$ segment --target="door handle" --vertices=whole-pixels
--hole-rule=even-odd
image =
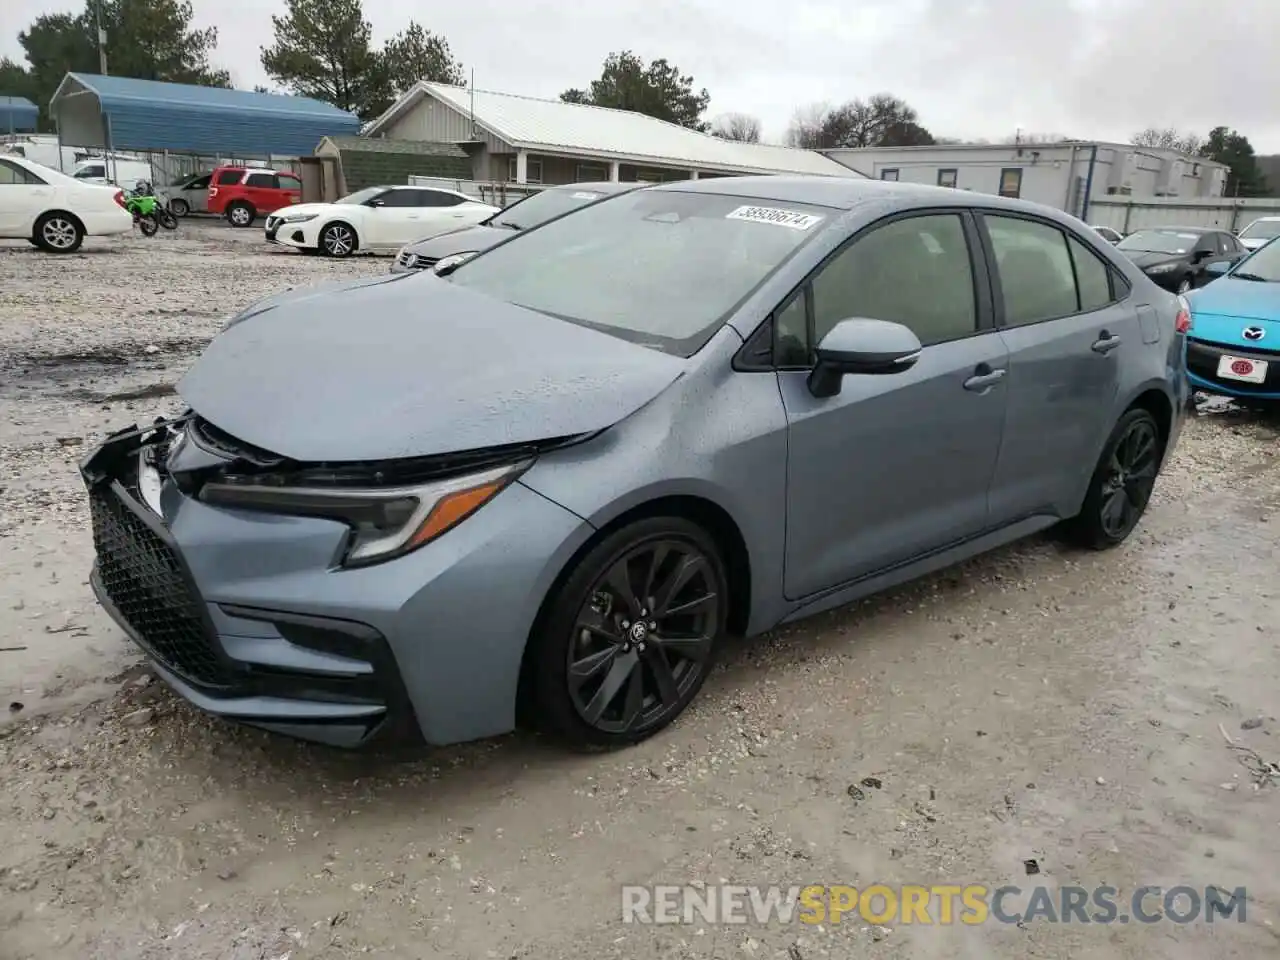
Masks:
[[[1096,353],[1102,355],[1106,355],[1116,348],[1121,344],[1121,338],[1115,335],[1111,335],[1108,331],[1104,330],[1100,333],[1099,338],[1092,344],[1091,349]]]
[[[1006,374],[1006,369],[992,369],[986,364],[980,364],[975,370],[974,374],[963,382],[964,389],[974,392],[984,392],[1004,378]]]

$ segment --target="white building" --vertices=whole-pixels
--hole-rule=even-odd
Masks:
[[[499,183],[558,184],[602,180],[654,182],[712,176],[760,174],[815,174],[833,176],[859,176],[850,168],[815,151],[725,140],[634,112],[494,92],[420,81],[363,132],[370,137],[457,144],[473,157],[473,180]]]
[[[1056,143],[935,145],[931,146],[840,149],[824,151],[830,157],[868,177],[945,186],[982,193],[1021,198],[1052,206],[1088,220],[1088,202],[1124,197],[1189,199],[1222,197],[1228,167],[1212,161],[1167,150],[1104,142],[1065,141]]]

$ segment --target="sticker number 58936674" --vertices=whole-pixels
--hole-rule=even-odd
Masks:
[[[821,216],[778,208],[749,205],[738,207],[726,215],[726,219],[743,220],[771,224],[797,230],[808,230],[824,218]]]

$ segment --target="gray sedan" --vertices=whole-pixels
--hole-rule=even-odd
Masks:
[[[451,261],[465,259],[511,238],[513,233],[529,229],[604,198],[636,189],[646,184],[630,182],[590,182],[549,187],[515,202],[480,224],[439,235],[404,246],[399,252],[390,269],[394,273],[432,268],[447,258]]]
[[[1184,421],[1187,308],[1072,217],[1023,202],[929,187],[858,179],[764,177],[666,184],[593,204],[438,274],[363,279],[279,295],[248,308],[215,339],[178,386],[191,409],[176,421],[123,430],[84,461],[97,559],[90,581],[105,608],[150,656],[160,677],[203,710],[272,730],[349,747],[390,732],[444,744],[503,733],[519,714],[576,744],[625,744],[652,735],[679,716],[704,683],[726,634],[757,635],[1061,523],[1085,546],[1114,547],[1134,531]]]

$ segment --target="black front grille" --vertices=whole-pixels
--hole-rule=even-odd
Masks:
[[[207,686],[226,686],[230,679],[227,668],[214,647],[204,617],[203,602],[189,582],[183,566],[173,548],[108,487],[92,491],[90,501],[98,575],[103,592],[153,656],[188,681]]]
[[[1240,394],[1257,393],[1280,393],[1280,352],[1217,344],[1190,339],[1187,348],[1187,364],[1189,371],[1202,379],[1222,386]],[[1224,354],[1246,359],[1269,363],[1266,378],[1264,383],[1252,383],[1219,377],[1217,371],[1219,360]]]
[[[410,266],[415,269],[426,269],[434,267],[439,260],[439,258],[419,256]]]

